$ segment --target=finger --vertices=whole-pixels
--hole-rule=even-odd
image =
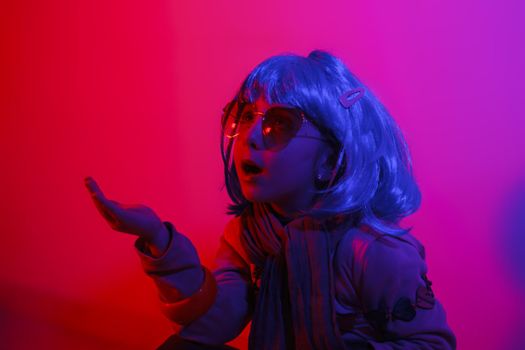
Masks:
[[[118,202],[111,200],[107,199],[106,197],[94,179],[90,177],[85,177],[85,184],[91,195],[96,204],[98,203],[100,206],[105,207],[111,212],[117,216],[120,211],[120,206]]]
[[[92,195],[102,197],[104,197],[104,195],[102,191],[95,180],[91,177],[86,177],[84,180],[85,185],[86,187]]]
[[[116,225],[119,221],[117,217],[109,210],[97,200],[94,201],[94,202],[97,209],[100,213],[111,226]]]

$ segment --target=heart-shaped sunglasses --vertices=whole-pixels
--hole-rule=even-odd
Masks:
[[[264,112],[254,111],[248,106],[240,105],[237,113],[233,113],[223,116],[224,120],[223,127],[225,137],[230,138],[234,138],[247,132],[255,122],[258,116],[262,116],[262,138],[265,149],[272,151],[279,151],[286,147],[292,139],[296,137],[316,139],[324,141],[329,141],[325,138],[303,134],[297,135],[303,124],[311,123],[315,127],[320,130],[320,128],[299,108],[282,105],[273,105]],[[227,114],[231,108],[228,104],[224,110]]]

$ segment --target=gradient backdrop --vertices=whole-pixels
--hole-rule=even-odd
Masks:
[[[109,198],[125,203],[141,203],[151,206],[164,219],[172,222],[195,243],[204,264],[211,265],[226,220],[227,193],[221,189],[223,178],[218,139],[220,111],[250,70],[268,56],[288,51],[305,55],[317,47],[335,53],[380,97],[404,131],[413,155],[414,169],[424,197],[420,211],[405,221],[427,248],[430,279],[436,294],[446,307],[448,319],[458,338],[459,349],[525,349],[525,134],[523,81],[525,77],[525,2],[517,0],[415,1],[270,1],[253,3],[245,1],[94,1],[84,2],[53,0],[45,1],[3,1],[0,6],[0,150],[1,154],[0,189],[0,344],[5,349],[152,349],[170,335],[170,325],[159,312],[155,287],[142,270],[133,248],[134,237],[112,231],[96,210],[83,184],[83,177],[93,175]],[[245,348],[248,330],[231,344]]]

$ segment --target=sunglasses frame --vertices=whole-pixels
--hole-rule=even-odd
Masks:
[[[321,128],[306,115],[306,113],[299,108],[291,106],[280,104],[274,104],[265,111],[264,112],[256,111],[252,112],[254,116],[261,116],[262,121],[262,125],[261,132],[263,137],[263,141],[265,149],[271,151],[279,151],[283,149],[295,138],[303,138],[314,139],[326,142],[334,142],[324,137],[318,137],[306,135],[296,135],[300,130],[304,124],[310,123],[320,131],[324,130]],[[269,111],[277,108],[288,110],[292,110],[296,116],[300,116],[300,125],[296,129],[295,133],[285,142],[272,147],[268,146],[268,137],[269,133],[265,133],[264,124]],[[237,123],[242,123],[241,119],[242,113],[245,106],[241,104],[241,108],[239,108],[238,117],[233,116],[237,121]],[[234,138],[238,136],[239,132],[235,133],[237,134],[231,135],[225,135],[229,138]]]

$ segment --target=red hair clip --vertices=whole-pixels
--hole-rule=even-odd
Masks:
[[[352,107],[352,105],[364,95],[364,89],[360,87],[345,91],[339,98],[339,100],[343,107],[348,109],[348,108]],[[354,96],[351,98],[349,97]]]

